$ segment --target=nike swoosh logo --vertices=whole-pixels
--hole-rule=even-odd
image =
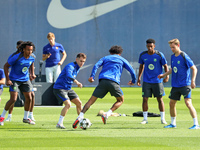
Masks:
[[[80,68],[80,70],[86,69],[87,68],[93,65],[94,64],[88,64],[90,65],[86,65]]]
[[[68,9],[62,6],[61,0],[51,0],[47,12],[47,19],[50,25],[56,28],[62,29],[67,28],[73,27],[81,24],[96,18],[112,11],[129,4],[137,0],[115,0],[87,7],[79,9],[73,10]]]

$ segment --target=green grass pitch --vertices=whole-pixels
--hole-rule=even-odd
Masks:
[[[105,126],[102,122],[101,117],[96,116],[99,110],[107,111],[115,101],[115,98],[110,96],[108,93],[104,99],[98,99],[94,105],[92,105],[85,115],[85,118],[89,118],[93,125],[88,130],[82,130],[81,128],[73,129],[72,124],[77,116],[75,107],[72,105],[64,120],[64,124],[67,129],[62,130],[55,127],[58,121],[62,107],[34,107],[34,116],[36,120],[36,125],[30,125],[22,123],[23,115],[24,111],[22,107],[15,107],[13,113],[12,122],[5,122],[4,126],[0,126],[0,149],[8,150],[9,149],[47,149],[45,150],[54,149],[89,149],[94,150],[99,149],[108,150],[112,149],[116,150],[129,149],[151,150],[174,149],[182,150],[195,149],[200,149],[200,130],[189,130],[188,128],[193,125],[193,121],[185,104],[183,99],[177,103],[177,129],[164,129],[159,117],[154,117],[148,118],[149,123],[145,125],[141,125],[142,117],[132,117],[132,112],[141,111],[142,107],[141,86],[140,88],[132,87],[124,87],[123,89],[125,100],[123,104],[116,112],[129,115],[131,116],[109,117]],[[87,102],[95,88],[84,88],[81,89],[77,88],[73,88],[77,93],[82,101],[83,105]],[[200,122],[200,101],[199,96],[200,92],[200,88],[197,88],[192,91],[193,104],[199,116],[198,117]],[[165,88],[166,96],[164,96],[166,120],[170,124],[169,105],[169,101],[168,97],[170,88]],[[1,96],[0,111],[0,115],[2,112],[5,104],[9,98],[8,88],[4,88],[4,92]],[[157,102],[155,98],[149,98],[149,112],[159,113]]]

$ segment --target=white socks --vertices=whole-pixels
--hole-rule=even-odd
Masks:
[[[148,111],[143,111],[143,115],[145,121],[146,119],[147,121]]]
[[[165,112],[160,112],[161,118],[161,120],[165,120]]]
[[[59,125],[63,125],[64,118],[65,117],[60,115],[60,117],[58,123]]]
[[[171,123],[172,125],[176,125],[176,117],[171,117]]]
[[[29,111],[24,111],[24,119],[28,119],[28,117]]]
[[[196,118],[193,118],[194,125],[199,125],[198,122],[197,116]]]
[[[1,115],[1,117],[5,118],[5,116],[7,112],[5,109],[4,109]]]
[[[106,114],[106,118],[109,118],[107,117],[111,116],[112,112],[111,108]]]
[[[13,114],[8,114],[8,118],[9,116],[11,119],[12,115]]]
[[[33,117],[33,112],[29,112],[29,116]]]
[[[84,113],[82,112],[80,112],[79,116],[76,118],[80,118],[80,120],[84,118]]]

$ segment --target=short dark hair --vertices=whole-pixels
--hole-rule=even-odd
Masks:
[[[28,46],[33,46],[33,53],[35,50],[35,45],[30,41],[26,41],[22,43],[19,47],[19,51],[21,51],[22,52],[25,47]]]
[[[20,45],[24,42],[22,40],[18,40],[20,41],[17,41],[16,45],[17,43],[17,50],[14,54],[20,53],[22,51],[19,49]]]
[[[148,39],[147,41],[146,39],[146,44],[151,43],[155,44],[155,40],[153,39]]]
[[[86,59],[87,55],[86,57],[86,54],[82,53],[78,53],[80,54],[77,54],[76,58],[80,58],[81,57],[85,59]]]
[[[18,40],[20,41],[17,41],[16,45],[17,43],[17,47],[18,46],[24,42],[22,40]]]
[[[122,47],[117,45],[113,46],[112,46],[109,51],[111,55],[112,54],[121,54],[123,51]]]

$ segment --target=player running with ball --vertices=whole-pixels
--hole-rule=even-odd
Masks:
[[[56,126],[56,127],[61,129],[65,129],[64,125],[63,124],[64,118],[66,114],[71,106],[71,102],[75,104],[76,106],[77,111],[78,115],[80,114],[82,107],[81,109],[82,104],[77,94],[71,89],[73,82],[77,84],[78,86],[78,87],[82,88],[82,83],[81,83],[75,79],[80,70],[80,69],[84,64],[86,60],[86,55],[83,53],[79,53],[76,57],[76,61],[68,64],[65,67],[62,71],[55,83],[53,89],[53,91],[58,101],[62,102],[65,105],[61,112],[59,120]]]
[[[80,120],[84,118],[84,114],[90,107],[98,98],[103,98],[109,91],[112,96],[115,96],[116,100],[116,101],[107,113],[103,114],[102,117],[103,123],[106,124],[106,121],[113,111],[114,111],[120,107],[124,101],[124,98],[123,93],[120,87],[120,79],[123,69],[124,68],[130,72],[132,79],[132,80],[127,84],[132,85],[136,82],[136,77],[135,72],[127,60],[122,57],[121,56],[123,49],[119,46],[112,46],[110,50],[109,49],[110,55],[104,57],[99,60],[94,66],[91,75],[89,79],[88,78],[89,82],[94,82],[95,75],[97,71],[97,69],[101,67],[102,65],[102,69],[99,75],[99,83],[97,87],[95,89],[91,97],[88,101],[84,106],[81,112],[73,124],[73,128],[77,128],[77,126]]]

